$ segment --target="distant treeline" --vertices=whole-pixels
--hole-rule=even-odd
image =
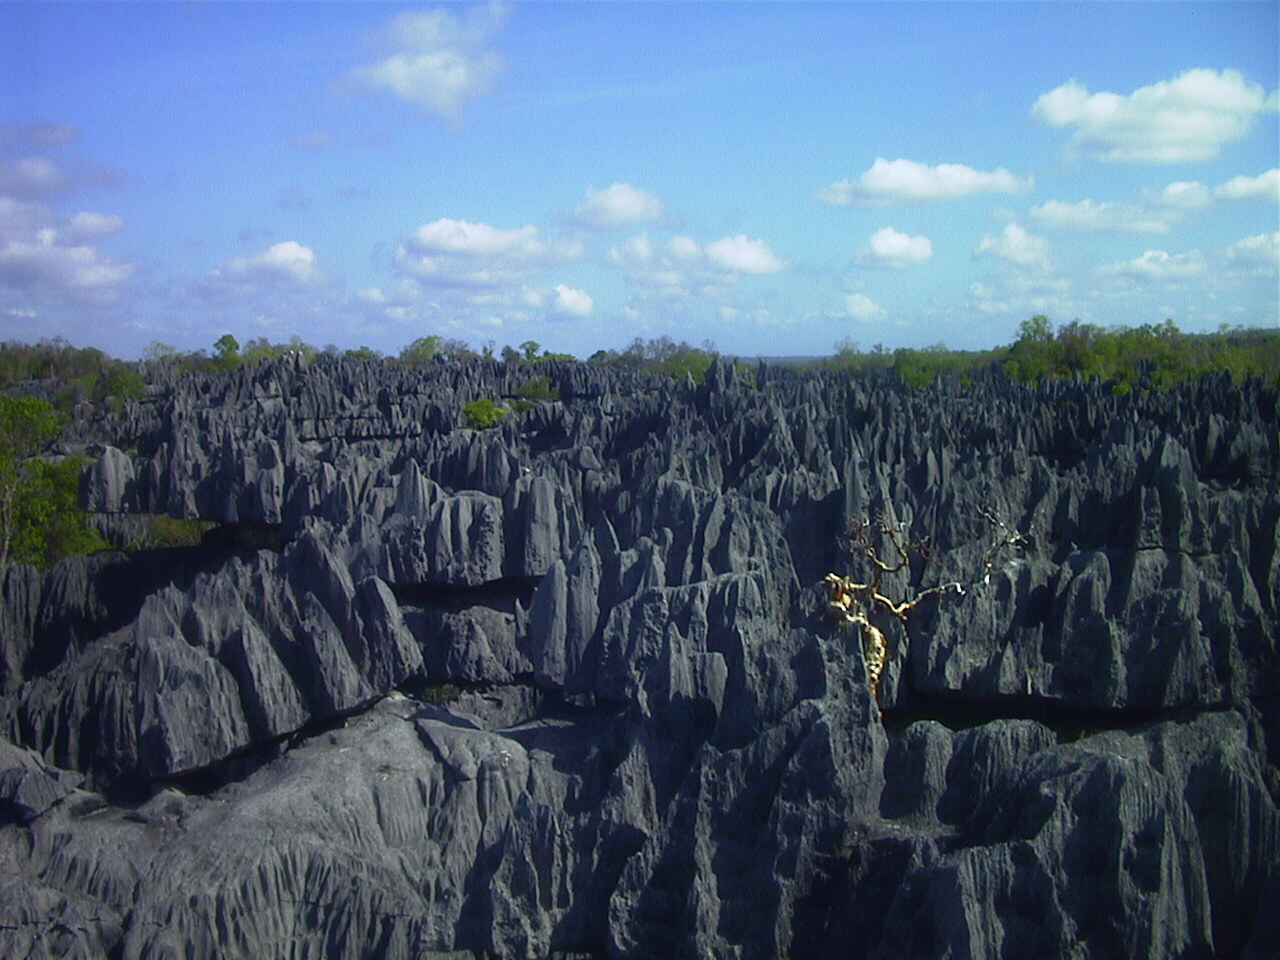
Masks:
[[[1249,377],[1260,377],[1268,386],[1280,387],[1280,329],[1224,328],[1215,333],[1182,333],[1172,321],[1135,327],[1105,328],[1076,321],[1054,328],[1049,318],[1040,314],[1020,324],[1018,338],[1010,345],[986,351],[951,351],[941,344],[923,350],[906,348],[890,351],[877,347],[867,354],[850,343],[837,344],[835,356],[818,362],[827,369],[860,371],[887,370],[911,386],[924,386],[940,374],[960,377],[962,382],[994,367],[1013,380],[1023,382],[1078,377],[1110,383],[1117,393],[1138,387],[1163,388],[1207,374],[1227,372],[1236,382]]]
[[[1203,334],[1181,332],[1172,321],[1135,327],[1105,328],[1076,321],[1055,328],[1049,318],[1039,314],[1022,323],[1014,343],[986,351],[955,351],[941,343],[924,349],[902,348],[890,351],[879,345],[864,352],[852,341],[839,341],[832,356],[808,362],[808,366],[835,371],[887,373],[913,386],[924,386],[940,374],[966,381],[994,369],[1019,382],[1078,377],[1111,383],[1114,390],[1165,387],[1210,373],[1226,372],[1236,380],[1259,376],[1267,385],[1280,387],[1280,330],[1236,327]],[[277,345],[262,337],[242,344],[230,333],[220,336],[209,351],[182,352],[164,343],[151,343],[139,364],[116,360],[93,348],[76,348],[59,338],[34,344],[0,343],[0,391],[26,381],[59,381],[54,406],[67,412],[80,400],[118,403],[145,393],[149,365],[165,365],[180,371],[217,372],[294,353],[309,358],[322,354],[411,365],[468,360],[523,364],[575,359],[572,355],[552,352],[531,340],[496,351],[491,341],[477,351],[461,340],[434,336],[419,337],[392,357],[366,347],[344,350],[330,344],[320,350],[296,337]],[[665,337],[646,340],[637,337],[625,350],[598,350],[586,362],[699,381],[719,354],[709,341],[697,347]]]
[[[462,341],[433,336],[417,339],[390,358],[364,347],[343,352],[332,346],[318,350],[297,338],[279,345],[260,338],[241,346],[232,334],[223,334],[208,351],[184,353],[162,343],[151,344],[141,362],[119,361],[94,348],[76,348],[59,338],[34,344],[0,343],[0,564],[20,562],[46,566],[62,557],[104,548],[107,544],[77,504],[79,479],[89,460],[83,456],[51,457],[44,455],[77,405],[87,402],[118,410],[126,400],[143,396],[158,369],[208,373],[257,364],[279,356],[331,354],[362,362],[384,362],[416,366],[473,359],[530,366],[528,377],[509,407],[478,397],[463,409],[466,425],[477,430],[495,426],[500,418],[560,398],[552,379],[535,372],[537,364],[574,357],[549,351],[533,340],[495,352],[491,343],[477,353]],[[932,348],[860,351],[853,342],[838,343],[832,357],[809,362],[807,366],[859,375],[892,376],[914,387],[925,386],[941,376],[963,385],[981,375],[998,375],[1026,383],[1055,378],[1097,378],[1117,392],[1162,388],[1206,374],[1226,374],[1237,380],[1255,376],[1280,389],[1280,330],[1225,328],[1210,334],[1182,333],[1173,323],[1110,329],[1074,322],[1056,328],[1041,314],[1023,323],[1013,344],[988,351],[953,351],[940,344]],[[698,347],[664,338],[636,340],[623,351],[597,351],[587,361],[700,382],[718,355],[711,342]],[[206,528],[197,522],[154,516],[129,545],[137,548],[185,544],[197,541]]]
[[[331,344],[320,350],[296,336],[286,343],[272,343],[264,337],[242,344],[229,332],[219,337],[209,350],[184,352],[158,341],[148,346],[140,363],[115,360],[96,348],[76,348],[60,337],[31,344],[14,342],[0,343],[0,390],[34,381],[60,381],[55,407],[69,411],[77,401],[137,398],[145,393],[148,368],[160,366],[197,373],[225,371],[288,355],[298,355],[310,359],[322,354],[363,361],[383,361],[411,366],[466,360],[484,360],[513,364],[534,364],[557,360],[575,360],[574,355],[546,350],[536,341],[526,340],[517,347],[505,346],[497,353],[491,343],[476,351],[463,341],[431,335],[417,339],[391,357],[365,346],[343,350]],[[699,381],[718,354],[709,341],[698,347],[663,336],[646,341],[638,338],[623,351],[599,350],[586,361],[598,365],[620,366],[681,379],[688,375]]]

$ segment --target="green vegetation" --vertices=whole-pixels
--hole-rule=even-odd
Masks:
[[[535,377],[516,389],[517,399],[512,403],[511,408],[513,412],[522,413],[532,409],[537,403],[554,401],[559,400],[560,396],[558,387],[554,386],[549,377]]]
[[[303,341],[300,336],[294,335],[287,344],[273,344],[264,337],[248,341],[242,350],[241,361],[247,364],[256,364],[268,360],[291,354],[297,354],[308,360],[313,358],[317,353],[316,349]]]
[[[130,551],[157,549],[184,546],[194,546],[200,544],[207,532],[217,525],[209,521],[181,519],[162,514],[153,514],[148,516],[144,529],[127,547]]]
[[[940,343],[929,347],[889,350],[879,344],[865,352],[849,339],[837,343],[833,355],[815,363],[819,368],[856,374],[887,373],[916,388],[930,384],[939,374],[956,378],[962,385],[995,369],[1019,383],[1069,377],[1098,378],[1120,393],[1135,388],[1162,388],[1210,373],[1225,372],[1237,380],[1253,376],[1280,387],[1280,329],[1223,328],[1213,334],[1182,333],[1172,321],[1135,327],[1104,328],[1076,321],[1056,327],[1047,316],[1037,315],[1022,323],[1014,343],[984,351],[955,351]],[[66,414],[85,401],[119,412],[127,401],[145,398],[148,380],[157,366],[180,372],[217,373],[291,354],[310,359],[323,354],[364,362],[382,361],[384,355],[367,347],[343,351],[331,344],[320,351],[296,336],[277,345],[262,337],[242,345],[232,333],[222,334],[212,345],[212,350],[183,353],[157,340],[147,347],[142,364],[118,361],[93,348],[78,349],[58,338],[34,344],[0,343],[0,390],[39,381],[57,381],[57,390],[39,391]],[[647,340],[636,338],[625,350],[598,350],[587,362],[700,382],[719,355],[709,340],[698,347],[665,336]],[[493,341],[487,341],[479,354],[463,341],[432,334],[413,340],[393,360],[412,367],[438,362],[496,359]],[[507,364],[531,365],[574,357],[544,349],[536,340],[526,340],[517,347],[503,346],[499,357]],[[553,397],[520,393],[512,406],[518,412]],[[742,382],[750,381],[751,368],[739,363]],[[528,384],[537,384],[547,378],[533,377]]]
[[[420,366],[437,359],[446,361],[471,360],[480,358],[465,342],[457,339],[446,339],[436,335],[419,338],[403,348],[398,358],[400,362],[410,366]]]
[[[79,481],[86,463],[83,458],[44,459],[34,456],[59,434],[64,418],[47,402],[34,397],[0,396],[0,568],[11,561],[46,566],[63,557],[107,547],[103,538],[87,526],[85,515],[78,505]]]
[[[228,333],[221,336],[214,344],[215,353],[213,363],[216,369],[228,370],[237,367],[241,362],[239,342],[232,334]]]
[[[12,343],[0,344],[0,389],[32,381],[60,380],[61,388],[56,394],[55,408],[68,413],[81,401],[106,402],[118,413],[125,400],[139,398],[145,394],[146,382],[133,365],[107,357],[102,351],[93,348],[77,349],[58,338],[31,345]]]
[[[1272,387],[1280,387],[1280,330],[1225,328],[1211,334],[1185,334],[1167,319],[1163,324],[1108,329],[1075,321],[1055,329],[1049,318],[1039,314],[1020,324],[1018,339],[1010,346],[987,351],[951,351],[941,344],[921,350],[903,348],[890,352],[878,345],[869,353],[858,352],[856,344],[846,341],[837,344],[835,355],[820,363],[826,369],[865,373],[877,370],[888,371],[907,384],[918,388],[930,384],[939,373],[956,375],[964,385],[980,373],[996,368],[1015,381],[1029,382],[1078,376],[1110,383],[1116,392],[1125,392],[1135,387],[1164,388],[1211,373],[1225,372],[1237,381],[1256,376]]]
[[[1039,315],[1021,324],[1017,341],[1008,349],[1004,369],[1012,379],[1026,382],[1077,375],[1112,382],[1116,391],[1125,391],[1139,385],[1161,388],[1197,378],[1207,373],[1226,372],[1236,381],[1256,375],[1272,386],[1280,385],[1280,331],[1224,329],[1214,334],[1183,334],[1170,319],[1158,325],[1111,329],[1075,322],[1060,326],[1055,335],[1047,317]]]
[[[27,482],[20,492],[14,513],[13,536],[8,558],[12,562],[29,563],[44,569],[63,558],[110,548],[104,538],[87,524],[87,516],[79,505],[80,479],[89,461],[82,457],[67,457],[60,459],[36,459],[31,462]]]
[[[541,344],[532,340],[526,340],[520,344],[520,351],[508,346],[504,346],[501,352],[501,359],[506,364],[533,363],[552,361],[570,361],[576,359],[572,354],[555,352],[548,350],[542,350]],[[492,346],[486,346],[486,358],[493,358]]]
[[[495,427],[500,419],[507,414],[507,410],[496,404],[489,398],[480,398],[466,404],[463,408],[463,414],[468,427],[474,429],[487,429]]]
[[[642,372],[666,375],[677,381],[690,377],[697,383],[702,382],[708,369],[718,356],[713,343],[705,341],[700,349],[682,341],[678,343],[666,336],[645,341],[637,337],[623,353],[601,350],[592,355],[588,362],[596,365],[629,367]]]
[[[104,365],[111,362],[102,351],[92,348],[77,349],[59,337],[34,344],[7,342],[0,345],[0,389],[28,381],[60,379],[70,381],[96,378]]]

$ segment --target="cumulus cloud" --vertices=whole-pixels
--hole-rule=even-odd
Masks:
[[[1105,265],[1099,268],[1100,275],[1121,277],[1141,282],[1162,281],[1183,279],[1202,274],[1206,268],[1206,262],[1199,252],[1174,255],[1162,250],[1148,250],[1137,258]]]
[[[625,272],[625,280],[631,291],[631,301],[621,308],[620,315],[640,317],[647,308],[657,311],[659,316],[710,317],[742,306],[734,300],[741,284],[748,276],[767,276],[787,270],[789,266],[773,253],[765,241],[742,234],[726,236],[705,244],[691,236],[680,234],[670,236],[664,241],[655,240],[647,232],[632,237],[609,250],[608,261]],[[761,311],[755,310],[753,315],[759,319]]]
[[[0,285],[11,287],[48,303],[101,303],[116,299],[119,286],[133,275],[135,268],[130,264],[118,262],[104,255],[91,245],[68,242],[56,229],[46,228],[29,237],[5,239],[0,245]]]
[[[569,287],[563,284],[559,284],[554,287],[555,300],[554,305],[555,312],[565,316],[580,317],[587,317],[593,312],[594,304],[592,297],[582,290]]]
[[[1229,265],[1249,276],[1275,277],[1280,274],[1280,232],[1273,232],[1243,239],[1229,246],[1224,252],[1224,258]]]
[[[1090,199],[1074,203],[1052,200],[1031,209],[1028,216],[1035,225],[1052,229],[1139,233],[1167,233],[1178,222],[1190,215],[1207,209],[1212,203],[1211,193],[1205,185],[1197,182],[1174,182],[1157,192],[1149,191],[1135,201],[1110,201],[1096,202]]]
[[[228,267],[231,272],[257,275],[304,285],[317,283],[323,278],[316,261],[316,255],[312,249],[295,241],[278,242],[253,258],[234,258]]]
[[[1072,295],[1071,283],[1066,277],[1052,277],[1038,272],[1029,274],[1012,268],[1003,268],[994,272],[984,280],[971,283],[969,290],[971,307],[984,314],[1025,319],[1028,315],[1043,314],[1054,316],[1087,314],[1083,304]]]
[[[238,256],[230,258],[209,272],[198,286],[198,291],[205,299],[221,301],[247,301],[261,296],[284,291],[321,287],[329,281],[319,266],[315,252],[310,248],[296,241],[289,240],[277,243],[252,256]]]
[[[1280,170],[1272,170],[1255,177],[1237,177],[1213,189],[1198,181],[1176,181],[1159,190],[1148,190],[1135,200],[1098,202],[1091,199],[1071,203],[1052,199],[1030,210],[1029,219],[1038,226],[1051,229],[1140,233],[1168,233],[1179,222],[1213,208],[1217,200],[1280,199]]]
[[[88,241],[101,239],[118,233],[124,226],[123,218],[117,215],[108,215],[85,211],[74,214],[68,221],[65,234],[77,241]]]
[[[448,9],[404,12],[395,17],[379,38],[382,57],[375,62],[351,70],[346,76],[347,81],[370,93],[386,93],[439,117],[456,118],[465,102],[488,91],[503,68],[502,58],[487,47],[491,37],[501,25],[505,15],[501,5],[469,8],[461,17]]]
[[[1025,193],[1032,188],[1034,180],[1019,178],[1004,168],[984,172],[961,164],[941,164],[931,166],[907,159],[887,160],[879,157],[855,182],[847,180],[829,185],[817,195],[819,201],[832,206],[869,205],[943,201],[978,193]]]
[[[1276,110],[1279,101],[1274,90],[1269,96],[1259,84],[1249,84],[1238,70],[1191,69],[1172,79],[1139,88],[1128,95],[1105,92],[1094,93],[1074,79],[1037,98],[1031,115],[1048,125],[1074,130],[1069,149],[1075,154],[1110,162],[1172,163],[1207,160],[1216,156],[1223,145],[1247,136],[1257,115]]]
[[[991,254],[1012,263],[1025,267],[1048,268],[1050,247],[1046,239],[1031,234],[1018,224],[1010,222],[999,235],[986,234],[975,250],[976,255]]]
[[[1272,201],[1280,201],[1280,168],[1274,168],[1255,177],[1238,176],[1215,188],[1213,193],[1216,198],[1231,200],[1243,200],[1258,199]]]
[[[625,267],[649,263],[654,259],[654,248],[648,233],[646,232],[631,237],[621,243],[612,246],[608,255],[610,262],[616,265]]]
[[[881,307],[863,293],[851,293],[846,298],[845,305],[846,311],[853,319],[863,322],[873,322],[884,318],[885,312]]]
[[[931,258],[933,254],[932,242],[925,236],[912,236],[901,232],[892,227],[885,227],[873,234],[869,240],[869,247],[860,254],[860,261],[866,265],[899,268],[922,263]]]
[[[111,258],[93,244],[121,230],[125,222],[118,216],[86,211],[67,217],[57,214],[41,197],[65,185],[63,171],[44,157],[31,157],[0,163],[0,285],[47,305],[102,305],[116,300],[120,286],[137,272],[134,265]],[[55,137],[56,129],[47,135]]]
[[[692,238],[682,235],[675,235],[669,239],[666,248],[668,255],[675,260],[682,261],[693,261],[702,257],[703,253],[701,246]]]
[[[510,229],[499,228],[486,224],[443,218],[423,225],[399,245],[395,257],[396,266],[405,273],[441,286],[494,287],[520,282],[537,272],[556,263],[581,258],[583,251],[578,243],[544,239],[538,229],[531,225]]]
[[[66,178],[56,165],[47,158],[39,156],[28,156],[10,160],[0,161],[0,194],[17,198],[33,198],[48,194],[62,187]]]
[[[664,216],[664,201],[659,197],[628,183],[615,183],[601,191],[588,186],[585,198],[574,211],[573,219],[580,224],[595,229],[612,229],[660,221]]]
[[[787,266],[775,256],[763,240],[748,238],[744,233],[735,236],[725,237],[710,244],[705,249],[706,255],[711,262],[720,268],[737,273],[756,274],[771,274],[783,271]]]

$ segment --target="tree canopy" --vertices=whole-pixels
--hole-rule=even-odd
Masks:
[[[79,479],[85,462],[77,457],[52,460],[33,457],[58,435],[64,419],[47,401],[28,396],[0,395],[0,568],[12,561],[45,565],[70,554],[86,552],[106,544],[86,526],[78,502]]]

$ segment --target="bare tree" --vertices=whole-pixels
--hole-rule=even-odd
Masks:
[[[878,614],[886,614],[904,624],[911,612],[928,596],[952,593],[963,595],[968,587],[958,578],[913,592],[898,601],[885,593],[884,578],[909,569],[915,556],[925,563],[934,562],[928,544],[908,539],[904,524],[895,525],[882,516],[874,521],[863,518],[855,520],[847,536],[849,548],[870,572],[863,583],[831,572],[823,580],[829,592],[827,614],[843,625],[857,625],[861,631],[869,685],[874,699],[878,700],[879,680],[892,654],[886,635],[871,619]],[[1025,545],[1024,538],[989,511],[983,509],[982,516],[990,522],[995,533],[970,584],[987,582],[1000,555]]]

